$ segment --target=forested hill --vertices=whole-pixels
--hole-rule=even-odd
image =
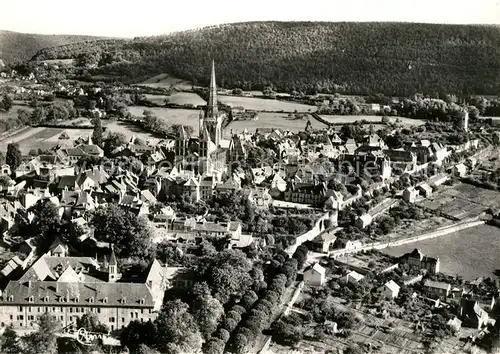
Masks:
[[[99,74],[114,74],[131,79],[135,79],[164,72],[200,84],[207,84],[211,59],[215,59],[218,81],[223,86],[247,90],[258,89],[271,85],[279,91],[322,91],[364,94],[383,93],[389,95],[410,95],[416,92],[431,93],[484,94],[500,94],[500,28],[495,26],[394,23],[266,22],[250,22],[224,25],[176,33],[166,36],[139,38],[129,41],[99,41],[92,45],[78,43],[40,51],[38,58],[43,59],[77,57],[90,66],[97,64]]]
[[[7,64],[15,62],[27,61],[41,49],[50,47],[59,46],[71,43],[99,39],[99,37],[68,35],[51,35],[29,34],[7,31],[0,30],[0,58]]]

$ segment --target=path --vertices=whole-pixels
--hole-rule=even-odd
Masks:
[[[377,242],[357,248],[335,250],[330,252],[329,256],[334,258],[348,254],[362,252],[374,249],[383,249],[389,247],[397,246],[442,236],[469,228],[485,224],[487,222],[483,220],[478,220],[478,218],[473,218],[475,219],[460,222],[437,229],[431,232],[428,232],[418,236],[385,242]]]

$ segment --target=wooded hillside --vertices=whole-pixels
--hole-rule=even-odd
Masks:
[[[30,60],[40,49],[63,45],[76,42],[79,42],[97,39],[99,37],[68,35],[51,35],[29,34],[7,31],[0,30],[0,57],[4,62],[6,64]]]
[[[383,93],[387,95],[407,96],[415,93],[500,94],[500,28],[496,26],[389,23],[264,22],[254,22],[217,26],[194,31],[180,32],[165,36],[138,38],[130,41],[112,40],[100,41],[89,44],[78,43],[40,51],[38,59],[68,58],[80,56],[80,62],[91,67],[97,64],[98,68],[92,72],[102,74],[114,74],[132,80],[165,72],[183,79],[191,80],[196,84],[207,84],[211,59],[215,59],[218,81],[222,86],[247,90],[260,89],[270,85],[279,91],[316,91],[361,94]]]

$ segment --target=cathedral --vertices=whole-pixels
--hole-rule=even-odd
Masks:
[[[226,168],[226,158],[229,141],[222,140],[222,125],[227,115],[223,112],[219,112],[218,108],[217,91],[215,75],[215,66],[213,61],[212,63],[208,105],[205,110],[200,111],[199,120],[199,131],[198,138],[188,136],[183,128],[176,139],[175,150],[175,165],[180,170],[189,170],[198,175],[209,175],[218,172],[223,172]]]

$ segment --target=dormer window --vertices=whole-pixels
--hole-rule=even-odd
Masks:
[[[107,304],[108,302],[108,298],[106,297],[104,298],[103,299],[103,303]]]
[[[14,301],[14,297],[15,296],[11,295],[8,297],[8,301],[13,302]]]
[[[74,300],[74,302],[78,303],[79,301],[79,297],[75,297]]]
[[[94,298],[92,297],[90,298],[89,299],[89,303],[93,303],[94,302]]]
[[[34,297],[32,296],[30,296],[28,300],[31,304],[32,303],[34,302]]]
[[[140,299],[140,304],[143,305],[144,305],[145,301],[144,299]]]
[[[45,296],[44,298],[44,302],[49,302],[49,296]]]
[[[122,304],[125,304],[126,302],[126,298],[122,298],[121,301]]]

